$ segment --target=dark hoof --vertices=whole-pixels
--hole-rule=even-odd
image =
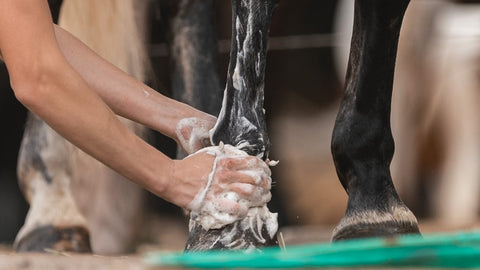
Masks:
[[[417,223],[386,221],[388,222],[374,223],[359,223],[345,226],[340,230],[335,232],[332,238],[332,241],[346,240],[351,239],[361,238],[378,237],[382,237],[393,236],[401,234],[420,234]]]
[[[68,252],[88,253],[91,252],[91,248],[88,229],[81,227],[72,227],[60,228],[49,225],[45,225],[37,228],[26,235],[17,243],[15,248],[17,252],[44,252],[49,249],[57,251]]]
[[[246,249],[255,249],[270,246],[278,245],[275,234],[272,238],[264,224],[259,231],[255,225],[255,224],[246,228],[242,226],[241,221],[228,225],[220,229],[205,230],[202,226],[192,221],[193,224],[190,231],[188,240],[185,249],[187,251],[212,250],[212,249],[219,250]]]
[[[347,215],[343,218],[334,230],[332,238],[333,241],[359,238],[378,237],[393,236],[401,234],[419,234],[418,223],[416,218],[410,210],[402,204],[401,205],[390,207],[386,209],[359,210],[348,212],[347,210]]]

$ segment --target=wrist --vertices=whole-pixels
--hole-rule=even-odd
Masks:
[[[171,197],[172,199],[172,182],[171,180],[173,176],[174,168],[174,160],[170,159],[171,158],[167,158],[156,164],[157,165],[151,171],[148,182],[148,190],[154,194],[172,203]]]
[[[186,202],[185,193],[186,190],[182,190],[182,184],[181,177],[178,173],[181,166],[182,165],[178,164],[181,160],[177,160],[171,159],[165,172],[164,176],[165,181],[162,181],[163,183],[161,187],[161,194],[157,194],[165,200],[182,208],[185,208],[189,202]]]

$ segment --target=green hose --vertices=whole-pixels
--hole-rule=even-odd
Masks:
[[[267,248],[260,251],[247,252],[243,251],[213,251],[182,253],[154,253],[146,256],[145,261],[152,266],[176,266],[201,268],[284,268],[321,267],[363,267],[367,266],[384,267],[444,267],[467,268],[480,267],[480,232],[460,232],[451,234],[411,235],[383,238],[375,238],[344,241],[333,243],[292,246],[288,246],[285,251],[278,248]]]

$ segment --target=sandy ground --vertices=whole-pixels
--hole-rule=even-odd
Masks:
[[[111,270],[139,270],[160,269],[164,270],[175,269],[186,269],[181,267],[150,267],[141,262],[140,257],[102,257],[83,255],[70,255],[66,256],[62,255],[40,254],[16,255],[4,254],[0,254],[0,269],[17,270],[67,270],[71,269],[80,270],[90,270],[94,269]],[[415,268],[394,268],[397,269],[417,269]],[[376,269],[387,269],[385,268],[373,268]],[[428,268],[420,268],[424,270]]]
[[[88,270],[94,269],[111,270],[136,270],[159,269],[184,269],[179,267],[163,267],[157,268],[147,265],[143,260],[145,254],[152,251],[165,250],[166,246],[149,246],[141,247],[138,253],[122,256],[77,255],[79,254],[53,252],[53,251],[42,254],[36,253],[28,253],[19,254],[13,252],[10,246],[0,246],[0,270],[71,270]],[[294,226],[280,229],[287,246],[292,245],[311,243],[328,242],[333,228],[328,226]],[[468,230],[476,228],[476,226],[472,226],[468,228],[447,228],[439,226],[433,222],[425,221],[420,224],[421,231],[424,233],[439,232],[447,232],[461,229]],[[171,245],[179,247],[178,243]],[[176,248],[171,251],[179,251]]]
[[[51,270],[62,269],[88,270],[95,269],[110,270],[108,269],[124,270],[163,269],[182,269],[173,267],[152,268],[143,262],[143,256],[149,252],[162,250],[180,251],[184,244],[185,237],[183,237],[174,231],[174,232],[158,239],[162,244],[157,246],[151,245],[140,246],[137,253],[124,256],[114,256],[82,255],[50,251],[44,254],[36,253],[27,253],[19,254],[14,252],[10,246],[5,245],[0,247],[0,270],[43,270],[47,269]],[[282,235],[287,245],[295,245],[304,243],[323,242],[329,241],[330,235],[332,228],[319,226],[307,226],[303,227],[290,227],[281,229]]]
[[[103,269],[107,270],[111,269],[122,270],[130,270],[151,269],[143,263],[140,256],[112,257],[104,257],[92,255],[57,254],[39,254],[35,253],[27,254],[15,254],[8,252],[0,252],[0,269],[11,270],[41,270],[71,269],[80,270]],[[161,268],[165,270],[169,268]]]
[[[163,270],[186,269],[181,267],[151,267],[143,263],[140,258],[135,256],[123,257],[103,257],[84,255],[63,255],[41,254],[30,254],[26,255],[12,254],[0,254],[0,269],[11,270],[71,270],[90,270],[94,269],[111,270],[138,270],[161,269]],[[416,268],[393,268],[396,269],[418,269]],[[373,268],[376,269],[387,269],[385,268]],[[420,268],[424,270],[428,268]]]

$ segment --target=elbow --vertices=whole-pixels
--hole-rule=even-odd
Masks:
[[[31,82],[30,78],[24,80],[20,78],[21,79],[12,79],[10,80],[11,86],[14,92],[16,99],[26,107],[29,109],[36,106],[36,102],[39,101],[37,94],[39,94],[38,93],[35,88],[35,83]]]
[[[41,106],[41,109],[48,109],[49,104],[48,100],[55,96],[59,83],[63,73],[67,73],[69,67],[63,56],[59,50],[51,47],[47,47],[43,50],[29,51],[28,52],[18,51],[18,57],[13,54],[17,51],[12,51],[11,57],[7,57],[5,50],[5,60],[10,79],[11,88],[13,89],[16,99],[22,103],[26,107],[37,114],[37,107]]]
[[[31,110],[32,107],[35,107],[35,102],[39,100],[35,97],[35,92],[32,87],[27,87],[27,86],[23,84],[18,87],[12,85],[16,99],[26,107]]]
[[[50,88],[49,84],[48,75],[48,71],[41,69],[35,69],[35,70],[26,68],[25,70],[15,72],[10,74],[10,83],[15,95],[16,99],[20,102],[26,107],[30,110],[35,112],[37,108],[43,104],[42,100],[49,94],[45,92]]]

